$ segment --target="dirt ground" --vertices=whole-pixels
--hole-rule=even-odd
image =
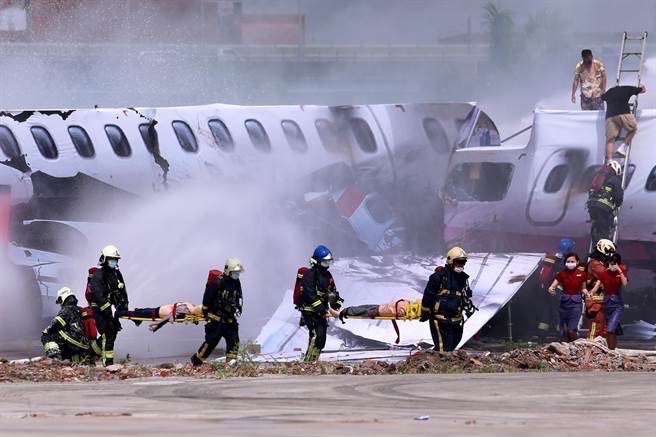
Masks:
[[[490,435],[518,436],[535,435],[653,435],[656,393],[653,389],[654,375],[640,372],[526,372],[482,374],[446,374],[290,376],[268,375],[257,378],[200,379],[187,377],[151,378],[116,381],[0,384],[0,435],[51,435],[55,436],[98,435],[260,435],[264,436],[405,435]]]

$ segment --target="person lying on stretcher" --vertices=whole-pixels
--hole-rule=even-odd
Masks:
[[[149,329],[154,332],[161,328],[165,323],[178,321],[188,319],[190,316],[199,320],[204,318],[202,311],[202,305],[198,305],[187,302],[176,302],[178,303],[169,304],[151,308],[135,308],[119,315],[122,318],[135,321],[135,323],[147,320],[151,320],[158,323],[153,323],[149,325]]]
[[[351,317],[375,319],[379,318],[400,319],[419,319],[421,308],[421,299],[414,300],[400,299],[395,301],[382,304],[369,304],[347,307],[340,310],[328,309],[331,317],[338,318],[344,323],[344,319]]]

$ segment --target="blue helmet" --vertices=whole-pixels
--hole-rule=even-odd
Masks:
[[[332,253],[325,245],[320,245],[316,247],[310,260],[311,263],[316,264],[320,263],[323,261],[332,261],[333,259]]]
[[[566,238],[560,240],[559,245],[559,252],[563,255],[574,251],[575,246],[575,242],[573,240]]]

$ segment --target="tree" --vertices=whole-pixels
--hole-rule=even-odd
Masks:
[[[485,27],[490,38],[490,57],[491,63],[500,66],[505,66],[511,64],[516,50],[516,45],[514,39],[515,24],[510,13],[501,9],[491,1],[484,6],[485,13],[484,16]]]

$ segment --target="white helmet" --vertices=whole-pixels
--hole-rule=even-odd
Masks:
[[[608,256],[616,252],[616,248],[614,244],[611,240],[605,239],[601,239],[597,242],[596,246],[596,250],[601,253],[607,256]]]
[[[229,257],[226,261],[224,271],[224,275],[230,275],[230,273],[235,272],[243,272],[244,270],[243,266],[241,262],[238,258],[233,257]]]
[[[615,160],[610,160],[607,164],[616,174],[616,175],[620,176],[622,171],[622,168],[619,162]]]
[[[62,304],[65,302],[67,298],[71,296],[75,296],[73,292],[70,288],[66,287],[62,287],[57,293],[56,303],[58,304]]]
[[[447,263],[448,265],[452,265],[455,260],[466,262],[468,257],[466,252],[461,248],[456,246],[450,249],[447,254]]]
[[[105,263],[108,258],[120,259],[121,257],[119,251],[117,247],[113,245],[108,245],[104,247],[103,247],[99,261],[101,265],[102,264]]]

